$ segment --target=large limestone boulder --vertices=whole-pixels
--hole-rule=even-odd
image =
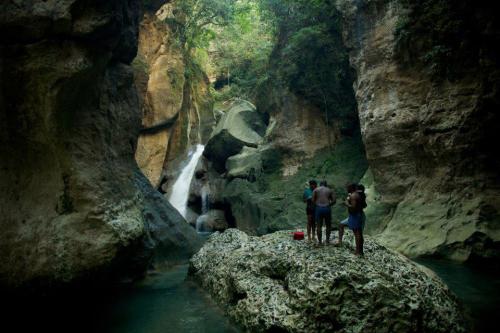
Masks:
[[[227,176],[230,178],[236,178],[236,177],[248,179],[253,177],[254,178],[259,176],[262,170],[262,160],[260,152],[258,148],[246,147],[245,145],[239,154],[229,157],[226,162]]]
[[[267,127],[262,116],[250,102],[242,100],[235,102],[218,123],[205,147],[204,155],[212,162],[215,169],[221,173],[225,171],[225,164],[227,159],[231,156],[239,153],[244,146],[255,147],[262,142]]]
[[[45,286],[77,281],[116,279],[125,275],[138,276],[148,267],[155,249],[162,248],[165,255],[192,251],[198,237],[183,219],[151,186],[137,168],[134,153],[141,125],[141,115],[130,64],[137,50],[137,30],[140,8],[140,1],[90,1],[64,0],[60,1],[2,1],[0,5],[0,28],[3,37],[0,47],[0,192],[0,287]]]
[[[350,245],[343,248],[329,247],[316,248],[312,245],[303,241],[293,241],[290,231],[279,232],[261,237],[251,237],[236,229],[230,229],[221,234],[215,233],[190,262],[190,273],[226,310],[230,316],[251,332],[444,332],[465,332],[467,328],[462,310],[456,298],[432,272],[414,263],[405,257],[389,250],[369,239],[365,243],[365,258],[356,258]],[[346,243],[353,242],[349,236]]]

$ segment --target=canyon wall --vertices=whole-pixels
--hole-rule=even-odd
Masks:
[[[246,101],[235,101],[222,117],[208,142],[204,153],[206,160],[200,164],[191,186],[190,205],[194,212],[201,214],[203,195],[208,195],[209,206],[213,209],[225,209],[229,225],[254,235],[260,235],[286,229],[303,228],[305,224],[305,209],[302,197],[306,182],[312,179],[322,180],[326,179],[340,197],[344,196],[344,185],[350,182],[359,181],[366,170],[367,165],[359,130],[348,134],[343,133],[341,124],[348,123],[350,119],[335,119],[328,124],[324,121],[324,113],[316,106],[304,99],[289,92],[284,92],[266,107],[269,113],[263,112]],[[334,218],[338,223],[345,215],[345,208],[337,204],[334,208]]]
[[[146,269],[156,248],[159,258],[191,253],[197,242],[197,236],[184,220],[150,185],[140,172],[133,158],[141,124],[141,114],[130,63],[136,55],[140,1],[96,1],[65,0],[60,1],[3,1],[0,6],[0,28],[2,35],[0,50],[0,226],[2,233],[0,240],[0,286],[45,285],[84,280],[105,280],[126,274],[137,275]]]
[[[141,21],[139,31],[139,44],[138,53],[133,63],[136,84],[143,114],[142,119],[142,128],[136,152],[136,159],[140,168],[154,187],[159,187],[164,180],[167,171],[175,175],[179,163],[178,158],[183,159],[188,148],[197,143],[205,142],[211,132],[214,120],[207,76],[201,71],[193,71],[191,55],[184,54],[182,47],[167,21],[174,17],[175,3],[163,1],[165,4],[147,7]]]
[[[446,11],[439,15],[426,11],[437,10],[441,4],[437,2],[418,3],[416,10],[420,13],[413,26],[421,26],[406,31],[402,29],[414,13],[406,1],[364,0],[338,0],[337,5],[344,17],[344,40],[350,51],[350,61],[358,77],[354,85],[363,139],[371,171],[370,202],[368,224],[381,221],[378,225],[370,226],[383,243],[410,256],[435,254],[458,260],[481,258],[498,258],[500,251],[500,204],[499,157],[494,148],[495,136],[500,131],[498,79],[498,53],[494,49],[499,42],[498,26],[491,14],[490,4],[462,2],[456,6],[470,6],[471,10],[463,9],[466,19],[472,19],[470,31],[459,26],[459,46],[465,60],[477,57],[477,61],[458,68],[461,74],[452,78],[432,76],[430,65],[422,61],[433,58],[445,48],[439,46],[426,50],[425,46],[436,41],[436,29],[453,29],[452,25],[445,26],[448,16],[461,23],[454,12]],[[406,45],[398,44],[397,32],[412,36]],[[452,50],[447,53],[444,63],[449,66],[456,57]],[[426,16],[435,15],[435,19],[428,22],[417,22]]]

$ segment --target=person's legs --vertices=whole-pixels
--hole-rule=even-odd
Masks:
[[[315,214],[312,214],[311,217],[311,236],[313,242],[316,238],[316,223]]]
[[[317,233],[318,243],[321,244],[322,242],[322,233],[323,215],[322,209],[321,207],[317,207],[316,210],[316,222]]]
[[[362,232],[361,228],[357,228],[353,230],[353,231],[355,238],[356,247],[355,254],[358,255],[362,256],[363,254],[363,248],[362,250],[363,243],[363,239]]]
[[[323,220],[323,216],[320,214],[316,222],[317,234],[318,243],[321,244],[322,244],[322,232]]]
[[[361,213],[361,217],[362,223],[360,233],[361,238],[360,241],[360,251],[361,255],[364,255],[364,235],[363,237],[364,230],[366,223],[366,216],[363,210]]]
[[[330,241],[331,229],[331,221],[332,217],[331,214],[331,210],[329,207],[325,213],[325,217],[326,233],[326,237],[325,241],[328,245]]]
[[[345,228],[348,224],[348,219],[344,219],[344,220],[340,222],[339,227],[339,239],[337,244],[340,246],[342,245],[343,237]]]
[[[360,232],[360,255],[363,256],[364,254],[364,242],[363,229],[360,229],[359,234]]]
[[[307,233],[308,241],[311,241],[311,238],[314,238],[313,220],[313,215],[311,214],[307,214]]]

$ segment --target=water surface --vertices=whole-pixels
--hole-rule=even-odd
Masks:
[[[136,285],[131,289],[119,295],[105,310],[107,319],[101,324],[100,331],[114,333],[161,333],[172,332],[235,333],[241,331],[224,316],[222,310],[192,281],[186,280],[188,265],[182,265],[169,270],[149,276],[142,282]]]
[[[500,314],[500,276],[496,270],[490,270],[449,261],[429,258],[415,260],[419,263],[433,270],[448,286],[458,297],[463,303],[470,313],[474,327],[474,332],[482,333],[491,332],[498,332],[498,317]]]

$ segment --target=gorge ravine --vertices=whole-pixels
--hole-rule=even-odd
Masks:
[[[191,220],[201,213],[201,189],[208,185],[213,229],[235,227],[255,236],[303,225],[303,209],[300,194],[304,181],[312,177],[326,177],[343,196],[342,186],[348,181],[360,181],[367,185],[369,231],[380,243],[411,257],[434,256],[463,262],[497,264],[499,253],[499,159],[493,146],[498,132],[498,25],[488,4],[471,5],[470,1],[442,18],[467,27],[474,43],[465,37],[454,57],[474,55],[455,77],[437,77],[430,70],[435,64],[423,61],[450,55],[434,43],[436,33],[422,28],[436,10],[434,3],[428,11],[416,11],[407,1],[369,0],[336,1],[342,44],[339,51],[345,52],[352,72],[345,84],[352,85],[355,107],[326,121],[322,108],[287,85],[266,89],[254,103],[238,100],[214,107],[211,88],[214,78],[203,72],[190,72],[188,55],[179,48],[174,31],[165,23],[179,15],[172,1],[9,1],[0,4],[0,139],[0,217],[0,285],[2,290],[45,290],[53,287],[91,285],[139,279],[149,268],[187,259],[198,250],[200,238],[165,198],[183,166],[188,150],[198,143],[208,146],[195,169],[188,200]],[[285,60],[286,43],[273,49],[276,63]],[[459,15],[473,12],[474,23]],[[411,36],[412,43],[405,42],[404,36]],[[219,148],[232,148],[229,154]]]

